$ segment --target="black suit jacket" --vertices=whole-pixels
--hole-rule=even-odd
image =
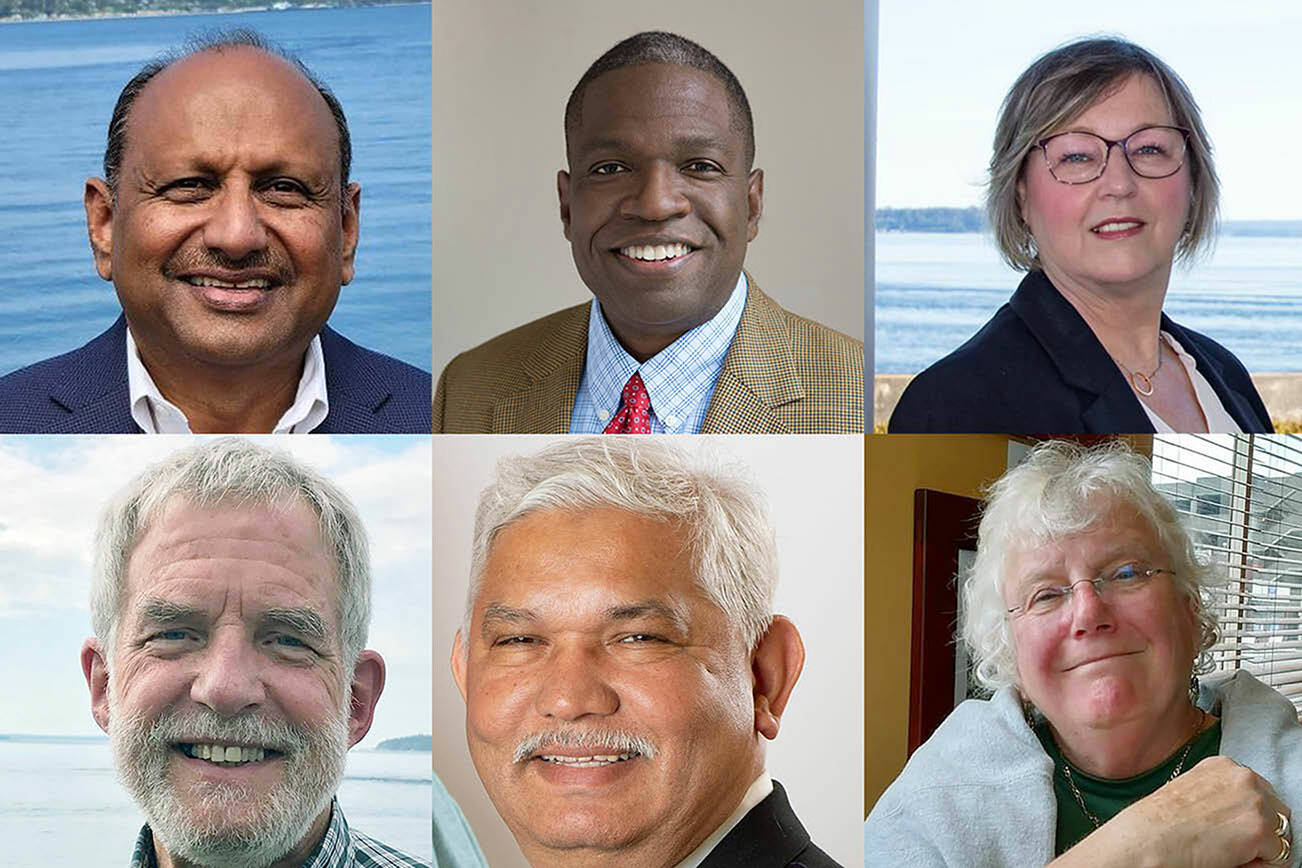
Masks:
[[[1040,271],[1030,272],[1012,297],[968,342],[915,377],[902,394],[890,418],[889,432],[1065,434],[1070,433],[1150,433],[1155,430],[1125,378],[1081,316]],[[1197,368],[1244,432],[1273,432],[1269,416],[1245,368],[1228,350],[1201,334],[1182,328],[1163,315],[1160,323],[1196,361]]]
[[[709,854],[699,868],[843,868],[811,842],[810,837],[794,813],[781,785],[774,780],[772,793],[748,812]]]
[[[0,431],[11,433],[141,433],[130,413],[125,343],[127,322],[122,315],[110,328],[77,350],[33,364],[0,378]],[[430,433],[432,375],[411,365],[354,344],[326,326],[319,332],[325,364],[329,413],[314,433]]]

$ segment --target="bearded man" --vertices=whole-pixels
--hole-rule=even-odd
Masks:
[[[183,866],[349,868],[356,866],[425,866],[429,865],[350,828],[335,798],[348,750],[367,734],[385,681],[385,662],[375,650],[364,650],[370,617],[370,571],[365,531],[351,502],[337,486],[282,454],[232,437],[180,451],[139,475],[106,509],[97,535],[91,607],[95,636],[83,643],[81,658],[95,721],[108,732],[119,777],[148,819],[137,840],[131,868]]]

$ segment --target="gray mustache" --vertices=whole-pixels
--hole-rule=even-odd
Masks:
[[[149,730],[149,739],[155,743],[195,742],[206,743],[241,743],[269,748],[288,755],[305,750],[310,743],[310,738],[302,729],[284,721],[252,714],[232,717],[204,709],[182,712],[167,712],[154,721]]]
[[[642,736],[622,730],[599,731],[568,729],[540,731],[527,737],[520,742],[513,755],[514,762],[524,762],[540,752],[544,746],[592,749],[600,749],[611,754],[636,753],[651,759],[659,752],[653,743]]]

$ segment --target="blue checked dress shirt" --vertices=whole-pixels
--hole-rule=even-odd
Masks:
[[[650,398],[651,408],[650,433],[692,434],[700,431],[727,353],[744,311],[747,293],[747,279],[742,272],[728,301],[712,319],[688,331],[655,356],[640,364],[623,348],[605,320],[599,303],[594,297],[589,321],[586,359],[571,417],[569,433],[600,434],[618,411],[624,386],[635,372],[640,374]]]
[[[303,863],[302,868],[431,868],[430,863],[399,851],[361,833],[350,830],[336,800],[331,805],[331,819],[323,839],[309,858]],[[157,868],[151,829],[146,824],[139,833],[129,868]]]

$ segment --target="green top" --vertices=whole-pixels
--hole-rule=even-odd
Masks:
[[[1064,767],[1070,765],[1071,775],[1088,809],[1101,823],[1105,823],[1129,805],[1149,795],[1167,783],[1181,759],[1185,745],[1181,745],[1170,758],[1149,771],[1127,779],[1110,779],[1093,776],[1068,763],[1051,734],[1047,721],[1042,721],[1035,726],[1036,734],[1054,765],[1054,789],[1057,808],[1055,855],[1061,855],[1093,831],[1095,826],[1082,810],[1064,772]],[[1219,753],[1221,738],[1221,724],[1218,719],[1212,726],[1195,737],[1183,766],[1182,773],[1192,768],[1201,760]]]

